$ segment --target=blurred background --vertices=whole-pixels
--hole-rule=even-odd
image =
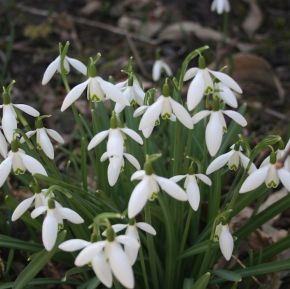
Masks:
[[[102,57],[97,68],[104,77],[111,75],[119,81],[126,76],[119,71],[126,66],[129,55],[134,57],[136,70],[145,82],[145,87],[150,87],[153,83],[151,72],[157,49],[161,50],[161,56],[176,73],[187,53],[200,46],[207,44],[211,47],[211,51],[207,56],[208,63],[216,70],[227,64],[230,71],[243,88],[244,92],[242,101],[246,101],[249,107],[247,117],[250,123],[249,129],[259,136],[271,132],[284,135],[289,133],[290,53],[290,0],[249,0],[231,1],[231,12],[227,15],[220,15],[210,10],[211,0],[152,1],[148,0],[99,0],[70,0],[62,1],[52,0],[48,1],[28,0],[1,0],[0,5],[0,81],[1,85],[12,79],[16,80],[14,96],[16,102],[25,102],[35,106],[43,113],[49,114],[54,111],[53,125],[64,133],[70,133],[70,115],[58,117],[59,111],[65,93],[56,76],[50,85],[42,86],[41,79],[46,67],[58,54],[58,42],[71,41],[69,55],[86,62],[89,57],[101,51]],[[74,73],[71,79],[72,84],[80,83],[81,77]]]

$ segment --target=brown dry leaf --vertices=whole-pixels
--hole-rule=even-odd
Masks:
[[[256,1],[257,0],[243,0],[249,4],[249,10],[248,14],[242,24],[242,26],[244,30],[249,36],[253,36],[255,33],[260,27],[263,21],[263,14]]]

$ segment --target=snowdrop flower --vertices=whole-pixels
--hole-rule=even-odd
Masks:
[[[234,92],[227,86],[224,83],[220,82],[219,82],[214,84],[214,93],[217,94],[220,99],[224,101],[224,103],[234,108],[238,108],[238,104],[236,96]]]
[[[25,212],[29,210],[33,203],[34,201],[34,208],[38,208],[38,207],[47,205],[47,201],[48,199],[46,193],[47,193],[47,189],[43,189],[43,190],[36,192],[30,197],[22,201],[15,209],[12,215],[12,221],[15,221],[19,219]]]
[[[230,260],[233,252],[234,245],[234,241],[232,236],[228,225],[218,224],[220,225],[217,225],[215,234],[219,241],[219,243],[220,249],[225,259],[228,261]]]
[[[60,144],[64,144],[64,140],[60,134],[56,131],[52,129],[48,129],[43,126],[42,118],[38,118],[36,122],[36,130],[30,131],[25,134],[29,138],[36,134],[36,139],[37,145],[45,154],[48,158],[53,159],[54,159],[54,149],[51,141],[50,138],[54,139],[54,140]],[[24,138],[21,138],[21,142],[24,142]]]
[[[2,187],[12,169],[15,174],[23,174],[27,169],[32,175],[36,174],[39,174],[47,176],[47,174],[44,168],[40,162],[32,157],[26,154],[23,150],[18,148],[18,144],[17,140],[13,140],[11,144],[11,150],[8,154],[6,158],[4,159],[0,165],[0,187]]]
[[[275,188],[279,185],[280,181],[281,181],[285,188],[290,192],[290,172],[282,165],[278,162],[276,162],[276,158],[272,154],[271,157],[264,161],[259,168],[248,176],[243,183],[240,189],[240,193],[245,193],[253,190],[259,187],[263,182],[269,188]]]
[[[61,73],[61,56],[59,56],[56,58],[49,64],[44,73],[42,81],[42,85],[46,85],[51,79],[56,72]],[[64,59],[63,66],[64,64],[64,68],[68,73],[70,70],[70,65],[85,76],[87,73],[87,67],[80,61],[76,59],[65,56]]]
[[[225,12],[227,12],[227,14],[230,10],[230,5],[229,0],[214,0],[212,3],[211,7],[211,11],[215,11],[219,14],[221,14]]]
[[[242,153],[242,148],[239,147],[239,145],[235,145],[231,147],[231,151],[221,155],[211,162],[207,169],[206,174],[210,174],[218,170],[222,167],[227,164],[229,169],[235,171],[239,168],[240,164],[246,169],[249,163],[249,158]],[[249,169],[249,173],[251,173],[256,170],[256,166],[252,163]]]
[[[99,280],[107,287],[112,287],[113,283],[113,276],[125,287],[130,289],[134,287],[134,277],[132,267],[128,255],[123,251],[122,245],[135,251],[139,249],[139,243],[133,238],[125,235],[115,236],[113,231],[111,228],[112,233],[107,233],[107,240],[103,241],[99,241],[92,243],[79,239],[69,240],[61,244],[59,247],[62,250],[70,252],[82,249],[82,250],[78,255],[75,261],[75,265],[80,267],[90,263],[94,271]]]
[[[4,135],[3,134],[1,130],[0,133],[0,153],[4,159],[5,158],[7,157],[8,149],[8,145]]]
[[[65,219],[75,224],[80,224],[84,222],[80,215],[71,209],[62,207],[59,203],[50,198],[47,203],[47,205],[43,205],[36,208],[32,211],[31,216],[33,219],[45,213],[46,215],[43,222],[42,229],[42,238],[43,244],[46,250],[49,251],[54,247],[57,237],[58,229],[58,225],[62,225],[64,219]]]
[[[140,243],[139,230],[143,231],[151,235],[156,235],[156,231],[150,224],[143,222],[136,222],[135,220],[131,219],[128,224],[118,224],[112,225],[112,229],[113,229],[115,233],[117,233],[125,229],[126,229],[125,236],[127,236],[133,238]],[[138,254],[138,249],[140,249],[136,247],[135,249],[127,246],[125,245],[124,247],[126,255],[128,256],[131,265],[133,265],[135,262],[137,258]],[[106,236],[106,230],[103,234]]]
[[[116,182],[119,176],[121,169],[124,165],[124,157],[137,169],[141,169],[138,161],[135,157],[130,154],[124,152],[124,139],[126,134],[128,136],[138,143],[142,145],[143,141],[142,139],[135,131],[128,128],[121,128],[117,127],[117,121],[116,116],[117,115],[113,114],[111,120],[111,127],[109,130],[103,131],[94,136],[88,145],[88,150],[90,150],[97,146],[100,143],[108,136],[107,147],[106,152],[102,155],[101,160],[102,162],[109,158],[108,175],[108,180],[110,185],[113,186]]]
[[[209,152],[211,156],[215,156],[219,149],[221,145],[224,132],[227,127],[225,120],[224,115],[226,115],[244,128],[247,124],[246,119],[239,113],[235,111],[231,110],[215,110],[211,111],[207,110],[203,110],[194,115],[192,119],[194,124],[198,123],[199,121],[208,116],[210,116],[210,118],[206,128],[206,144]]]
[[[242,93],[242,89],[240,87],[231,77],[224,73],[219,71],[214,71],[207,68],[199,68],[195,67],[188,69],[184,76],[184,82],[192,78],[193,78],[189,86],[187,94],[187,106],[189,111],[190,111],[197,107],[201,100],[204,95],[210,92],[213,92],[214,88],[214,83],[212,77],[216,78],[222,84],[218,85],[218,86],[222,92],[222,96],[226,99],[230,98],[234,105],[235,104],[232,99],[232,95],[229,97],[229,92],[226,88],[230,89],[238,93]]]
[[[180,201],[187,201],[187,195],[176,183],[169,179],[155,175],[151,169],[146,169],[146,172],[143,170],[136,171],[131,177],[131,181],[136,180],[142,180],[138,184],[134,189],[131,195],[128,206],[128,216],[131,220],[133,218],[138,214],[139,214],[146,204],[148,200],[153,200],[157,195],[161,188],[165,192],[172,197]],[[145,165],[146,168],[146,162]]]
[[[137,79],[130,75],[129,79],[123,82],[117,83],[116,86],[120,89],[122,93],[124,98],[126,98],[131,105],[135,104],[136,103],[140,106],[142,106],[144,102],[145,93],[141,87]],[[119,113],[127,106],[125,105],[117,102],[114,109],[116,113]]]
[[[189,114],[183,106],[176,101],[171,97],[169,95],[168,86],[166,82],[163,88],[163,95],[159,96],[157,100],[153,104],[148,107],[143,115],[139,125],[139,130],[141,130],[146,138],[150,136],[156,123],[160,116],[164,119],[169,119],[175,121],[177,117],[177,119],[185,126],[190,129],[194,128],[193,127],[193,123],[191,118]]]
[[[0,108],[3,108],[2,124],[2,128],[5,136],[9,143],[11,143],[15,129],[17,129],[17,115],[15,109],[16,108],[24,112],[29,115],[34,116],[32,117],[37,117],[39,116],[39,112],[35,109],[28,105],[22,104],[14,104],[10,102],[10,98],[8,97],[5,99],[4,97],[4,104],[0,106]]]
[[[190,205],[194,211],[197,211],[200,203],[200,190],[198,185],[197,180],[198,179],[209,186],[213,185],[211,181],[206,175],[202,174],[193,174],[191,170],[187,175],[178,175],[171,178],[169,179],[175,182],[179,182],[183,179],[185,179],[184,185]]]
[[[156,59],[153,65],[152,74],[152,78],[155,82],[159,81],[160,78],[162,73],[164,72],[167,76],[171,76],[172,75],[172,71],[168,64],[166,63],[162,60],[160,59]]]
[[[127,98],[125,98],[119,88],[115,85],[109,82],[102,79],[101,77],[95,76],[91,77],[91,75],[87,80],[80,84],[74,87],[66,96],[63,102],[61,109],[62,112],[66,110],[70,106],[78,99],[79,99],[82,93],[87,89],[87,98],[92,101],[95,102],[103,101],[109,99],[113,100],[115,102],[125,106],[129,105],[129,102]]]

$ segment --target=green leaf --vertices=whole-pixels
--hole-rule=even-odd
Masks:
[[[225,280],[235,282],[240,282],[242,280],[241,275],[233,271],[223,270],[217,270],[212,272],[214,273],[214,274],[219,277]]]
[[[209,281],[211,274],[208,272],[203,275],[196,281],[192,287],[192,289],[206,289],[209,282]]]
[[[206,241],[198,243],[199,244],[193,245],[193,246],[189,248],[185,251],[183,253],[179,258],[185,258],[193,256],[204,252],[208,250],[209,244],[211,242],[210,240],[206,240]],[[211,248],[218,247],[218,243],[213,243],[211,246],[213,247]]]
[[[0,247],[3,248],[8,248],[22,250],[30,252],[35,252],[39,251],[42,247],[42,246],[36,243],[25,241],[20,240],[16,238],[15,238],[0,234]]]
[[[88,281],[80,286],[76,288],[79,289],[94,289],[99,288],[97,287],[101,284],[97,277],[94,277]]]
[[[43,250],[33,255],[32,259],[30,262],[18,276],[14,283],[12,288],[15,289],[21,289],[25,287],[43,268],[45,266],[58,250],[58,245],[65,239],[66,231],[62,231],[59,235],[56,243],[53,249],[50,251]]]

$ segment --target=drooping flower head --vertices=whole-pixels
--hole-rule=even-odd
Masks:
[[[219,223],[216,228],[215,235],[219,242],[219,246],[222,253],[225,259],[228,261],[230,260],[233,252],[234,246],[234,241],[231,233],[228,224],[225,224]]]
[[[219,14],[222,14],[226,12],[226,13],[230,12],[230,5],[229,0],[213,0],[211,7],[211,11],[215,11]]]

